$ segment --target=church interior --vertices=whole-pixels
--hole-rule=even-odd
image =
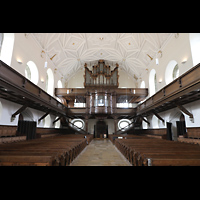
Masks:
[[[200,54],[200,33],[0,33],[0,166],[200,166]]]

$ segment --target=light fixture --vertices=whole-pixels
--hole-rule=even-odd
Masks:
[[[44,78],[42,76],[41,79],[40,79],[43,84],[44,82]]]
[[[47,67],[48,62],[46,61],[45,60],[44,68],[48,68]]]
[[[156,58],[156,65],[159,65],[159,61],[157,57]]]
[[[21,59],[17,59],[17,61],[19,64],[23,64],[22,63]]]
[[[185,64],[187,61],[187,59],[185,59],[180,63]]]
[[[156,65],[159,65],[159,61],[158,57],[161,58],[162,56],[162,51],[160,49],[156,55],[156,60],[155,58],[156,62]]]

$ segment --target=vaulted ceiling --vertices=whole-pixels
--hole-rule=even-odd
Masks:
[[[94,65],[100,59],[104,59],[108,65],[115,66],[116,63],[118,63],[120,68],[124,70],[136,79],[140,77],[142,72],[148,68],[151,62],[155,61],[155,57],[157,53],[161,50],[168,40],[172,34],[170,33],[33,33],[32,35],[41,46],[43,50],[53,62],[55,67],[65,78],[67,80],[80,70],[84,68],[84,64],[87,63],[88,66]]]

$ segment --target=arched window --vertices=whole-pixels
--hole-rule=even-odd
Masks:
[[[59,80],[58,79],[57,86],[59,88],[63,88],[62,82]],[[56,97],[56,99],[60,102],[61,102],[60,98]]]
[[[10,66],[11,64],[13,50],[14,42],[14,33],[2,33],[1,36],[2,39],[1,44],[2,44],[0,48],[0,60],[1,60],[6,63],[6,64]]]
[[[61,80],[58,80],[57,85],[58,88],[63,88],[63,84],[62,84]]]
[[[151,97],[157,90],[157,82],[156,73],[155,69],[152,69],[149,75],[149,89],[150,91],[149,92]]]
[[[142,81],[140,87],[141,88],[145,88],[145,81]]]
[[[118,123],[118,127],[120,130],[121,128],[123,132],[124,131],[130,127],[131,126],[133,126],[129,124],[131,124],[131,121],[127,119],[121,119]],[[129,125],[130,125],[130,126],[129,127]]]
[[[29,63],[28,61],[25,69],[25,77],[31,81],[35,84],[37,85],[39,79],[39,75],[37,67],[33,61],[29,61]]]
[[[1,51],[3,40],[4,33],[0,33],[0,54],[1,56]]]
[[[171,60],[168,64],[165,71],[165,80],[166,84],[168,84],[174,80],[174,79],[178,78],[179,74],[179,69],[178,64],[175,60]]]
[[[70,125],[77,129],[77,130],[83,129],[85,125],[85,122],[82,119],[74,119],[72,120]],[[74,127],[73,125],[75,125]],[[77,127],[79,127],[77,128]],[[80,128],[80,129],[79,128]]]
[[[190,43],[192,56],[193,64],[193,66],[198,65],[196,64],[200,63],[200,58],[199,54],[200,50],[200,33],[190,33],[189,36]]]
[[[52,71],[50,68],[47,70],[46,81],[46,92],[51,95],[53,96],[54,90],[54,76]]]

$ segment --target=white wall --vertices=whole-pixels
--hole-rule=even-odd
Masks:
[[[159,65],[156,65],[155,60],[152,60],[148,71],[144,72],[141,77],[140,82],[137,84],[140,85],[142,81],[145,81],[145,85],[148,89],[149,87],[149,74],[153,68],[156,70],[157,82],[157,90],[159,90],[163,88],[166,84],[165,79],[165,74],[166,68],[170,61],[174,60],[178,63],[179,69],[179,75],[181,75],[187,71],[194,66],[193,64],[193,60],[191,52],[190,38],[190,34],[188,33],[179,33],[179,37],[175,38],[173,34],[171,38],[168,42],[162,51],[162,56],[159,60]],[[177,108],[172,109],[158,114],[165,120],[164,124],[162,121],[158,120],[158,127],[161,128],[166,128],[166,122],[171,122],[172,126],[173,138],[176,139],[176,121],[180,121],[180,116],[182,112]],[[199,103],[200,105],[200,100],[185,105],[183,106],[187,109],[193,114],[194,118],[194,122],[191,122],[189,116],[183,113],[185,117],[186,125],[186,127],[199,127],[200,125],[200,110]],[[155,122],[155,117],[154,118],[153,115],[147,117],[147,119],[150,123],[150,127],[148,124],[148,128],[153,128],[153,126]],[[184,65],[182,62],[183,60],[187,60],[187,61]],[[161,84],[159,81],[162,80]]]
[[[142,74],[141,79],[137,81],[132,77],[127,74],[122,70],[119,70],[119,87],[139,87],[142,81],[145,81],[145,85],[148,89],[149,85],[149,74],[152,68],[156,70],[157,80],[157,86],[158,90],[159,90],[166,85],[165,80],[165,71],[168,64],[171,60],[175,60],[178,64],[180,72],[180,75],[187,71],[193,66],[193,62],[189,37],[189,33],[180,33],[178,38],[175,38],[173,34],[171,38],[162,50],[162,58],[159,58],[159,65],[155,65],[155,59],[152,60],[148,71],[146,71]],[[27,61],[33,61],[38,68],[39,73],[39,77],[38,86],[45,90],[45,86],[46,72],[49,67],[54,72],[55,67],[49,59],[48,62],[48,68],[45,69],[44,66],[45,58],[41,58],[41,49],[30,34],[27,39],[23,33],[14,33],[14,44],[12,57],[11,62],[11,66],[20,73],[25,76],[25,69]],[[17,125],[18,115],[12,123],[10,120],[11,115],[18,109],[22,106],[21,105],[7,101],[3,99],[0,99],[2,106],[0,116],[0,124]],[[184,105],[194,116],[194,123],[191,122],[188,116],[184,114],[185,115],[186,125],[188,127],[200,127],[200,107],[199,109],[200,100],[189,104]],[[67,83],[63,82],[63,87],[84,87],[83,84],[84,80],[83,76],[84,70],[80,70]],[[159,114],[164,118],[165,122],[176,120],[176,117],[172,120],[173,113],[178,111],[174,109],[168,111],[160,113]],[[30,109],[36,121],[45,113],[32,109]],[[61,77],[57,71],[54,75],[54,87],[57,87],[58,80],[61,80]],[[114,132],[114,125],[113,120],[106,120],[109,124],[109,133]],[[89,120],[89,133],[93,129],[95,121]],[[159,120],[158,124],[159,128],[166,127],[165,123],[164,124]],[[151,125],[148,127],[151,128],[152,126],[152,115],[147,118]],[[39,127],[43,127],[43,122],[41,121],[38,125]],[[21,59],[22,64],[17,63],[17,59]],[[184,64],[180,63],[187,58],[187,62]],[[51,121],[53,121],[56,116],[51,116]],[[161,83],[159,83],[159,79],[163,79]],[[45,79],[43,84],[41,78]],[[50,127],[53,127],[52,122]]]
[[[154,70],[155,68],[157,79],[157,89],[159,90],[165,86],[166,85],[165,80],[165,71],[168,64],[171,60],[175,60],[178,64],[180,72],[179,75],[181,75],[192,67],[193,67],[193,63],[191,53],[191,51],[189,39],[189,34],[187,33],[180,33],[178,38],[176,39],[173,34],[170,40],[162,50],[162,56],[159,60],[159,65],[156,65],[155,60],[155,59],[152,60],[148,71],[144,72],[141,77],[140,81],[139,86],[143,80],[145,81],[145,85],[148,89],[149,85],[149,74],[153,68]],[[180,63],[187,58],[187,62],[184,64]],[[162,80],[160,84],[159,81]]]
[[[12,55],[11,64],[8,63],[9,65],[24,76],[25,76],[25,68],[28,61],[33,61],[36,65],[38,69],[39,75],[39,80],[37,85],[44,90],[45,90],[46,82],[45,84],[46,79],[46,75],[47,69],[51,68],[54,73],[54,71],[55,67],[51,61],[52,60],[48,59],[48,68],[45,68],[44,67],[45,58],[41,58],[41,53],[42,49],[41,48],[35,41],[33,37],[32,37],[30,33],[27,38],[25,37],[24,33],[15,33],[14,36],[14,43]],[[11,121],[11,115],[18,110],[21,106],[21,105],[5,100],[0,98],[0,101],[2,105],[1,112],[0,124],[3,125],[17,125],[19,115],[17,115],[14,121]],[[29,108],[33,115],[36,122],[39,118],[44,115],[44,112]],[[57,72],[53,74],[54,76],[54,88],[57,88],[57,84],[58,80],[61,80],[61,75]],[[50,127],[55,127],[52,123],[56,117],[57,116],[50,115],[51,117],[51,122]],[[40,127],[44,127],[43,120],[36,126]],[[17,61],[19,59],[23,62],[20,65]],[[44,82],[41,81],[41,78],[43,78]],[[64,81],[62,85],[65,85]],[[10,61],[2,60],[8,62]],[[1,53],[4,50],[2,49]],[[52,96],[55,97],[55,95]]]

